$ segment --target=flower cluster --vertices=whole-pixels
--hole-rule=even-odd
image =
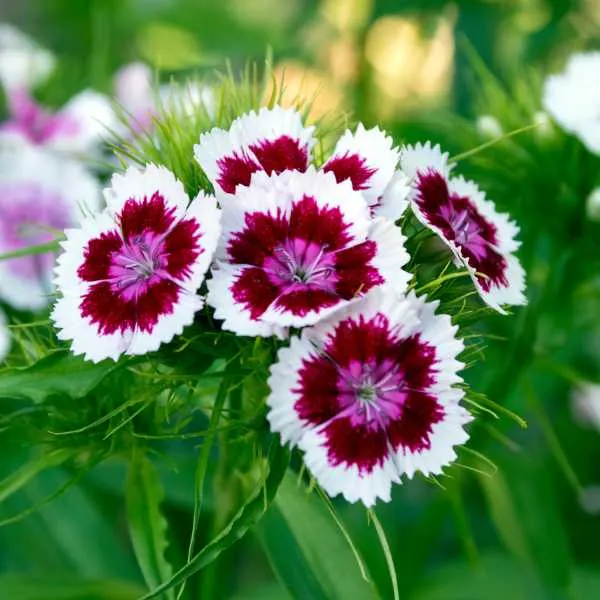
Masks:
[[[84,219],[80,228],[68,229],[54,279],[60,295],[51,315],[62,340],[70,340],[72,351],[93,361],[152,352],[181,333],[206,303],[222,329],[240,336],[273,337],[279,349],[269,374],[268,421],[282,441],[302,449],[307,467],[327,493],[369,505],[390,498],[392,484],[418,473],[436,475],[456,458],[455,447],[468,440],[464,427],[472,418],[463,406],[459,356],[465,348],[449,315],[438,313],[440,303],[415,294],[404,225],[411,212],[420,224],[448,248],[448,257],[469,274],[483,302],[501,313],[505,305],[524,304],[524,274],[515,255],[517,227],[506,215],[500,214],[475,184],[452,174],[454,166],[440,148],[429,144],[396,148],[391,138],[378,128],[345,131],[327,160],[317,153],[316,129],[305,125],[298,111],[277,106],[237,117],[227,130],[216,128],[200,136],[194,156],[215,190],[213,196],[202,191],[190,200],[181,182],[166,168],[151,164],[115,175],[104,194],[107,208]]]

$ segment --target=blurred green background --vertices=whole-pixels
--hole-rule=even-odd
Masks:
[[[531,306],[509,319],[492,318],[485,361],[465,374],[472,386],[527,421],[525,429],[507,415],[474,428],[471,446],[499,467],[494,477],[458,467],[443,481],[444,490],[419,479],[394,489],[394,501],[377,509],[389,540],[398,575],[402,600],[600,599],[600,487],[600,432],[574,418],[569,396],[580,379],[600,380],[598,225],[585,221],[585,196],[600,179],[599,160],[584,154],[573,139],[562,139],[545,146],[530,132],[465,161],[462,171],[478,179],[501,208],[510,211],[522,226],[522,259],[529,273]],[[131,60],[143,60],[155,68],[163,79],[198,72],[208,77],[229,58],[235,68],[271,53],[276,73],[284,74],[289,94],[318,92],[313,115],[345,111],[358,120],[387,127],[398,141],[433,139],[455,154],[474,148],[487,140],[473,125],[478,115],[494,114],[508,131],[530,124],[540,106],[539,83],[544,73],[559,69],[569,53],[600,43],[600,2],[596,0],[413,0],[20,0],[0,0],[0,19],[17,25],[57,55],[60,67],[38,95],[56,106],[87,85],[111,94],[115,70]],[[128,538],[124,509],[125,463],[115,458],[99,466],[65,493],[26,518],[0,528],[0,599],[136,599],[145,589]],[[299,598],[310,598],[311,567],[329,583],[329,598],[363,599],[362,588],[352,586],[357,568],[335,529],[314,504],[293,494],[293,482],[286,482],[276,503],[258,527],[190,581],[186,593],[190,599],[286,599],[291,580]],[[170,559],[183,565],[190,528],[197,452],[193,441],[163,444],[157,463],[165,489],[165,511],[171,530]],[[393,596],[385,559],[375,532],[361,508],[335,503],[385,599]],[[45,471],[6,500],[0,495],[0,518],[8,519],[49,498],[75,474],[61,467]],[[27,460],[29,449],[12,440],[0,457],[1,475],[8,475]],[[201,543],[214,536],[210,502],[200,526]],[[482,471],[495,470],[481,459]],[[220,501],[218,488],[210,498]]]

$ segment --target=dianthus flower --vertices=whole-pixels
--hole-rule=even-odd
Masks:
[[[271,391],[268,400],[270,428],[281,435],[282,443],[290,443],[303,451],[305,464],[321,486],[331,497],[341,493],[349,502],[361,501],[369,507],[379,498],[390,501],[392,483],[399,483],[403,475],[411,479],[417,471],[427,476],[438,474],[456,458],[454,447],[464,443],[468,437],[462,426],[472,419],[460,403],[464,391],[455,386],[462,381],[458,374],[463,365],[456,359],[463,347],[448,316],[435,314],[437,305],[414,295],[400,296],[389,288],[383,287],[372,291],[358,302],[344,308],[323,322],[302,331],[301,337],[292,337],[290,346],[280,350],[268,381]]]
[[[56,287],[62,295],[56,304],[51,317],[59,330],[58,338],[72,341],[72,351],[95,362],[109,357],[115,360],[122,354],[134,355],[156,350],[163,343],[169,341],[193,321],[195,313],[203,306],[203,298],[197,293],[211,262],[220,231],[220,213],[213,198],[202,193],[191,203],[182,185],[168,169],[149,164],[143,171],[131,166],[123,175],[114,175],[110,187],[105,193],[107,208],[103,213],[86,219],[80,228],[68,230],[56,271]]]

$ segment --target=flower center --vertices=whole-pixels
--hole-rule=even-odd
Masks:
[[[338,384],[343,405],[343,412],[350,416],[356,422],[384,425],[389,421],[400,418],[407,393],[403,373],[399,366],[388,359],[381,362],[372,361],[365,363],[355,363],[346,368],[338,368],[339,377]]]
[[[123,245],[120,251],[113,255],[109,273],[112,284],[126,299],[137,297],[142,293],[152,284],[165,276],[166,259],[163,238],[152,233],[147,233],[134,237]]]
[[[469,250],[475,257],[480,258],[485,257],[489,243],[485,238],[482,228],[476,219],[476,215],[472,214],[468,208],[456,208],[451,205],[441,207],[441,213],[454,233],[455,242]]]
[[[265,271],[274,284],[281,286],[315,286],[326,289],[333,289],[334,283],[334,255],[327,251],[326,247],[300,239],[289,240],[274,249],[272,256],[266,258],[263,265]]]

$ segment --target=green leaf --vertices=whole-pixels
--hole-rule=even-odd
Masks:
[[[274,498],[284,476],[290,460],[289,450],[281,447],[277,441],[273,441],[268,458],[269,471],[263,485],[259,486],[219,535],[218,535],[201,550],[182,568],[169,579],[149,594],[145,595],[142,600],[148,600],[159,597],[168,590],[178,585],[214,561],[224,551],[245,535],[264,515]]]
[[[64,557],[63,565],[71,571],[83,577],[128,579],[136,577],[138,572],[125,539],[112,527],[118,512],[105,505],[97,495],[90,493],[81,485],[70,486],[60,497],[42,507],[26,521],[34,520],[37,530],[37,538],[41,537],[51,542],[55,553]],[[22,507],[34,506],[73,479],[71,473],[61,468],[52,468],[42,473],[16,496],[11,499],[14,507],[18,500]],[[31,537],[28,543],[22,543],[22,550],[26,552],[31,544]]]
[[[378,597],[375,587],[361,576],[361,569],[351,547],[340,528],[319,498],[298,485],[297,478],[292,472],[287,472],[273,505],[258,526],[259,537],[274,570],[280,580],[294,598],[310,600],[331,600],[353,598],[369,599]]]
[[[1,503],[45,470],[59,465],[65,462],[74,455],[74,451],[70,449],[60,449],[53,451],[44,453],[33,459],[28,462],[19,469],[8,476],[0,482],[0,503]]]
[[[499,535],[513,555],[524,565],[535,570],[540,580],[544,585],[549,596],[568,588],[571,577],[571,563],[568,544],[553,484],[545,467],[545,461],[538,459],[530,452],[526,454],[504,456],[498,463],[500,471],[493,477],[481,476],[480,481],[488,501],[491,515]]]
[[[91,391],[110,373],[119,367],[108,360],[97,364],[85,361],[82,357],[76,357],[66,350],[61,350],[43,358],[29,367],[9,368],[0,371],[0,398],[27,398],[36,403],[42,403],[49,397],[57,394],[70,396],[75,399],[83,398]]]
[[[151,462],[140,449],[135,448],[129,468],[126,485],[126,502],[130,535],[133,547],[141,570],[148,587],[152,589],[172,576],[172,568],[165,557],[165,553],[167,545],[167,523],[160,511],[160,504],[164,498],[164,494],[160,480]],[[166,597],[170,599],[174,598],[173,590],[168,590]]]
[[[128,582],[101,580],[78,580],[71,577],[63,579],[48,579],[30,575],[5,575],[0,577],[0,598],[16,600],[136,600],[143,593],[140,588]]]

